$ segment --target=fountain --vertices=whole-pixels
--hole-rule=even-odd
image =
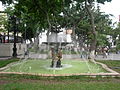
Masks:
[[[82,59],[80,59],[80,55],[78,50],[76,50],[76,54],[72,54],[70,53],[73,48],[66,48],[69,43],[70,45],[70,42],[66,42],[68,41],[64,38],[60,38],[63,37],[65,37],[65,34],[64,36],[60,35],[59,37],[58,33],[59,34],[58,30],[57,32],[53,31],[55,32],[51,32],[51,34],[49,36],[47,41],[42,43],[47,45],[45,46],[48,46],[48,48],[51,53],[51,59],[45,58],[47,57],[43,55],[48,55],[48,51],[47,54],[42,53],[37,50],[39,52],[30,52],[29,58],[25,57],[25,59],[21,59],[19,62],[14,63],[10,65],[5,69],[4,68],[3,72],[9,72],[14,73],[14,72],[26,74],[26,73],[31,74],[31,73],[34,74],[48,75],[49,74],[62,75],[60,74],[67,75],[76,75],[76,73],[81,74],[82,72],[85,76],[85,74],[98,73],[104,73],[108,72],[100,66],[100,65],[89,62],[86,58]],[[69,54],[68,55],[66,54],[68,58],[64,58],[65,54],[65,52],[63,55],[63,50],[67,50],[70,52],[68,52]],[[75,59],[71,59],[72,56]],[[44,48],[42,47],[41,47],[42,49]],[[70,58],[70,54],[71,56],[71,57]],[[63,59],[62,61],[60,60]]]
[[[51,57],[52,59],[50,67],[54,68],[58,68],[62,67],[61,61],[62,55],[62,46],[64,46],[68,44],[69,44],[65,38],[61,37],[58,36],[58,33],[62,31],[52,31],[50,36],[49,34],[49,36],[47,42],[44,42],[42,43],[48,45],[48,48],[50,45]]]
[[[59,50],[57,51],[53,48],[51,48],[51,57],[52,55],[51,67],[58,67],[58,68],[62,67],[61,63],[62,53],[61,49],[57,49]]]

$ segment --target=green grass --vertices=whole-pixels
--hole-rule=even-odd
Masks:
[[[99,76],[95,78],[96,77],[80,76],[69,76],[53,77],[46,77],[30,75],[24,75],[8,74],[0,74],[0,90],[120,90],[120,77],[103,77]],[[112,66],[117,66],[119,65],[119,61],[99,61],[106,64],[111,67]],[[43,65],[45,63],[44,61]]]
[[[105,64],[110,68],[120,73],[120,68],[116,68],[116,67],[120,67],[120,61],[118,60],[96,60],[98,61]]]
[[[17,64],[10,66],[10,68],[6,69],[5,72],[23,72],[34,73],[49,74],[66,74],[81,73],[94,73],[107,72],[98,65],[90,62],[88,62],[77,60],[62,60],[62,64],[72,65],[72,67],[61,69],[63,70],[46,69],[50,67],[51,61],[52,60],[26,60],[28,61],[24,61],[20,62]]]
[[[118,77],[119,78],[107,77],[103,77],[105,78],[99,77],[93,78],[93,77],[77,76],[69,76],[53,77],[45,77],[39,76],[27,75],[23,75],[7,74],[0,74],[0,90],[120,90],[120,78]]]
[[[69,83],[64,84],[66,83],[58,84],[49,84],[35,83],[12,83],[5,85],[4,85],[0,88],[3,90],[120,90],[120,85],[117,83],[111,83],[113,82],[107,83],[109,82],[98,83],[94,82],[96,83],[87,83],[83,82],[85,83],[81,82],[83,83],[75,83],[67,84]]]
[[[18,59],[9,59],[7,60],[0,60],[0,68],[5,66],[10,63],[18,61]]]
[[[43,80],[39,79],[41,80],[25,79],[14,80],[16,79],[13,80],[11,77],[12,80],[9,79],[9,81],[7,80],[3,80],[7,82],[5,84],[4,82],[1,86],[0,84],[0,90],[120,90],[120,80],[114,79],[116,78],[113,78],[109,79],[111,78],[105,79],[107,78],[99,80],[98,80],[94,78],[93,80],[88,78],[88,80],[82,81],[81,82],[81,78],[79,79],[68,79],[58,80],[56,79],[52,80],[54,79],[49,80],[51,79],[47,80]]]

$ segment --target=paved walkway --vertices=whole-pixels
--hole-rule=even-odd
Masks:
[[[111,54],[107,55],[107,58],[103,58],[103,56],[101,55],[99,55],[94,59],[99,60],[120,60],[120,54],[109,53]]]
[[[10,57],[0,57],[0,60],[6,60],[12,58]]]
[[[117,54],[111,53],[106,57],[108,58],[103,58],[103,56],[101,55],[99,55],[94,59],[99,60],[120,60],[120,54]],[[48,55],[46,54],[40,54],[36,53],[38,54],[34,53],[30,53],[29,56],[30,58],[34,58],[38,59],[36,58],[46,59]],[[63,57],[63,59],[80,59],[80,55],[78,54],[79,55],[74,54],[70,55],[64,54]],[[85,59],[84,57],[83,59]],[[23,57],[23,56],[22,55],[22,57]]]
[[[101,55],[99,55],[94,59],[99,60],[120,60],[120,54],[117,54],[111,53],[106,57],[108,58],[103,58],[103,56]],[[29,57],[31,58],[35,58],[38,59],[36,58],[46,59],[47,58],[47,54],[42,54],[30,53]],[[63,57],[63,59],[80,59],[80,55],[73,54],[71,55],[64,54]],[[0,60],[5,60],[10,58],[12,57],[0,57]],[[18,58],[24,58],[24,56],[18,56]],[[26,57],[28,57],[27,55]]]

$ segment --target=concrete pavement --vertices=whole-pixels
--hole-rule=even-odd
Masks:
[[[98,60],[120,60],[120,54],[110,53],[111,54],[107,55],[107,58],[103,58],[103,56],[101,55],[96,56],[95,59]],[[29,53],[29,58],[42,59],[46,59],[48,55],[46,54],[33,53]],[[80,59],[80,55],[78,54],[70,54],[72,55],[68,54],[70,55],[66,54],[61,55],[63,56],[63,59]],[[84,57],[83,59],[85,59]]]
[[[107,58],[103,58],[103,56],[101,55],[96,56],[95,59],[98,60],[120,60],[120,54],[110,53],[111,54],[107,55]],[[29,58],[42,59],[46,59],[48,55],[46,54],[32,53],[30,53],[29,56]],[[73,54],[69,55],[65,54],[63,55],[63,59],[80,59],[80,55],[78,54]],[[0,60],[5,60],[10,58],[12,57],[0,57]],[[20,56],[17,57],[19,58],[24,58],[24,55]],[[25,56],[28,57],[28,56],[29,55]],[[85,58],[84,57],[84,59],[85,59]]]
[[[10,57],[5,56],[7,57],[1,57],[0,55],[0,60],[6,60],[12,58]]]
[[[111,54],[107,55],[107,58],[103,58],[103,56],[101,55],[96,56],[96,58],[94,59],[99,60],[120,60],[120,54],[110,53]]]

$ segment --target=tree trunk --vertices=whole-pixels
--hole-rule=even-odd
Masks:
[[[9,27],[8,30],[8,35],[7,33],[8,39],[8,44],[9,42]]]
[[[39,50],[39,32],[36,32],[35,43],[35,49],[37,53]]]
[[[19,40],[19,35],[18,37],[19,32],[17,32],[16,41],[18,44],[19,42],[18,43]]]
[[[47,33],[46,32],[47,37],[48,47],[47,45],[48,54],[47,58],[51,57],[49,56],[50,50],[49,44],[50,46],[50,44],[48,40],[49,35],[52,27],[50,21],[50,19],[48,13],[46,13],[47,15],[47,20],[49,27]]]
[[[77,43],[75,31],[75,25],[73,25],[72,30],[72,39],[74,46],[77,46]]]
[[[51,30],[51,25],[50,20],[48,14],[47,15],[47,20],[49,27],[49,28],[46,35],[47,35],[47,40],[48,42],[48,37]]]
[[[5,43],[6,34],[4,32],[3,41]]]
[[[92,7],[92,2],[87,2],[89,1],[87,0],[85,2],[85,6],[90,17],[91,31],[91,32],[93,36],[91,40],[90,49],[90,58],[93,59],[95,58],[95,54],[96,44],[96,40],[97,34],[95,28],[94,19]],[[89,5],[87,4],[89,3]]]

